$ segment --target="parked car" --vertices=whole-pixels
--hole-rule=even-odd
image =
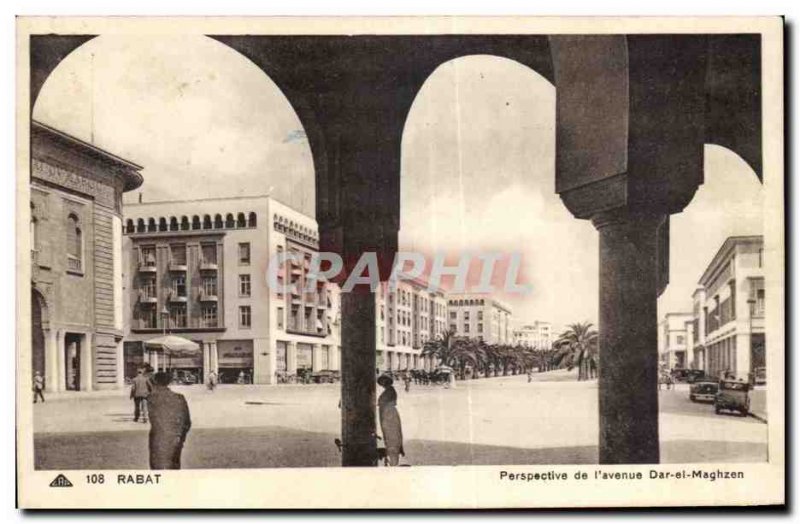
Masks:
[[[737,378],[732,379],[724,379],[720,381],[719,388],[714,400],[715,413],[720,414],[722,410],[735,411],[739,412],[741,416],[746,416],[749,412],[750,401],[749,394],[751,386],[747,381]]]
[[[671,371],[671,376],[675,382],[686,382],[688,377],[691,370],[683,368],[676,368]]]
[[[339,372],[334,370],[321,370],[311,374],[311,380],[315,383],[334,383],[340,381]]]
[[[697,382],[702,382],[706,381],[706,376],[704,370],[697,370],[693,369],[688,371],[686,378],[686,383],[693,384]]]
[[[690,393],[689,397],[692,402],[714,402],[717,393],[719,389],[719,383],[707,380],[702,380],[692,384],[690,388]]]

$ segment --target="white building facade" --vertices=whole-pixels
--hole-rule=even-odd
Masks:
[[[522,325],[513,331],[513,341],[514,345],[518,345],[523,347],[537,349],[551,349],[553,340],[552,326],[550,322],[542,321],[537,320],[529,324]]]
[[[454,332],[456,336],[474,339],[490,344],[507,345],[514,344],[512,324],[512,309],[500,301],[487,294],[477,294],[447,294],[447,315],[448,329]]]

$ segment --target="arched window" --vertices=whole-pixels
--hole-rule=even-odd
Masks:
[[[235,223],[233,215],[229,213],[229,214],[226,215],[225,227],[228,228],[233,228],[235,227]]]
[[[219,229],[223,228],[223,222],[222,218],[220,214],[216,214],[215,217],[214,223],[214,227],[215,229]]]
[[[132,219],[128,219],[126,222],[126,233],[130,234],[135,232],[135,228],[134,223]]]
[[[237,222],[236,227],[239,228],[245,228],[246,226],[246,221],[244,213],[238,213],[237,218]]]
[[[248,226],[251,228],[255,228],[257,225],[257,216],[255,212],[251,212],[249,213],[248,222]]]
[[[138,233],[142,233],[146,231],[145,220],[141,218],[137,220],[137,225],[136,230]]]
[[[154,218],[149,218],[148,221],[148,226],[147,231],[150,232],[156,232],[157,230],[156,223]]]
[[[212,227],[212,223],[210,215],[204,215],[203,218],[203,229],[211,229]]]
[[[76,214],[72,213],[68,215],[67,224],[66,245],[67,249],[67,270],[81,272],[82,270],[83,239],[79,220]]]
[[[159,231],[167,231],[167,222],[166,218],[162,217],[159,220]]]
[[[170,231],[176,231],[179,229],[178,225],[178,221],[176,217],[172,216],[174,217],[170,217],[170,228],[169,226]]]
[[[195,230],[200,229],[201,227],[200,221],[200,217],[196,215],[195,214],[192,218],[192,229]]]
[[[187,216],[182,216],[181,219],[180,225],[180,229],[184,231],[189,230],[190,225],[189,224],[189,220]]]

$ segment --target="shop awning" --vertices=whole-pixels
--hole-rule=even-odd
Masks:
[[[145,341],[145,347],[149,349],[161,349],[167,355],[179,357],[193,356],[200,352],[200,346],[193,341],[174,335],[165,335]]]

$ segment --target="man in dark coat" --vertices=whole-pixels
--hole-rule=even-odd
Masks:
[[[185,440],[191,426],[190,415],[188,405],[184,396],[169,390],[170,376],[166,373],[160,372],[155,374],[153,378],[154,388],[148,399],[151,427],[149,437],[150,469],[180,469],[181,454]]]
[[[142,422],[147,423],[147,399],[152,389],[151,384],[143,369],[139,369],[132,382],[130,397],[134,402],[134,422],[138,422],[141,414]]]

